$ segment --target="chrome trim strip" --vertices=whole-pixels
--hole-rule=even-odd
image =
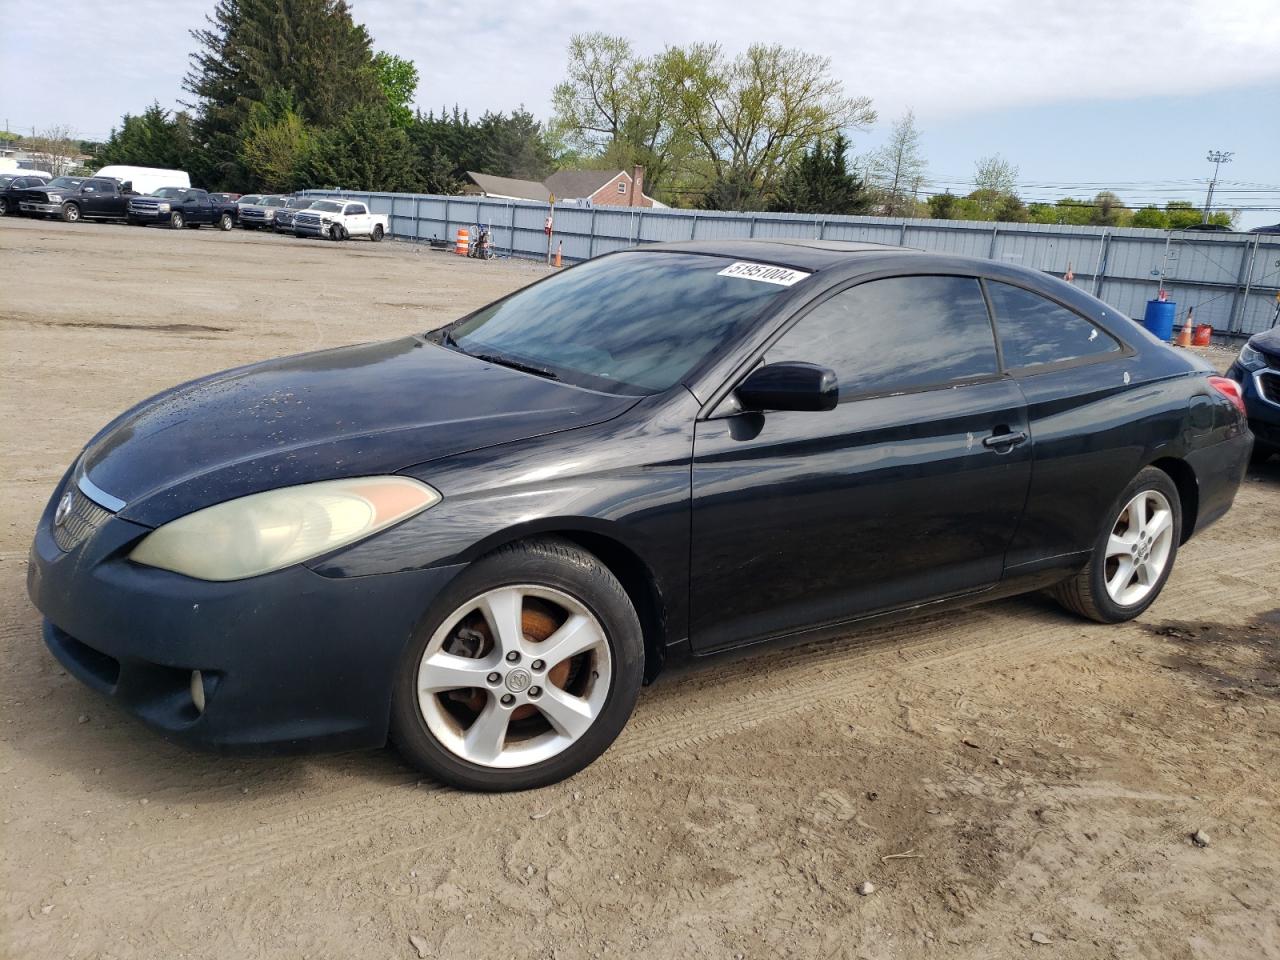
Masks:
[[[82,469],[77,478],[77,486],[85,496],[102,507],[114,513],[118,512],[126,505],[124,501],[105,492],[90,481]]]
[[[1271,406],[1280,408],[1280,403],[1269,399],[1264,391],[1261,380],[1263,375],[1270,375],[1280,379],[1280,373],[1269,369],[1264,368],[1253,373],[1254,388],[1259,400]]]

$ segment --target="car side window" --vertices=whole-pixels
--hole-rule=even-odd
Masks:
[[[1121,351],[1121,346],[1113,337],[1079,314],[1030,291],[1004,283],[988,280],[987,285],[1006,367],[1016,369],[1068,361]]]
[[[363,204],[351,204],[346,207],[345,213],[348,215],[361,215],[367,213]]]
[[[905,391],[995,377],[999,372],[991,321],[976,278],[952,276],[909,276],[870,281],[836,294],[805,315],[767,351],[767,362],[790,360],[818,363],[835,370],[842,398]]]

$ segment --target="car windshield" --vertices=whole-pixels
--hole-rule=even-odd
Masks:
[[[247,195],[239,198],[239,203],[247,205],[255,204],[262,199],[260,195]]]
[[[285,198],[279,197],[267,197],[261,201],[261,205],[271,207],[277,207],[284,206],[286,202]]]
[[[640,251],[617,254],[590,261],[519,292],[454,323],[441,340],[467,353],[529,369],[596,389],[625,393],[656,393],[674,385],[712,352],[739,336],[771,301],[787,289],[779,283],[749,278],[758,265],[736,263],[726,258],[690,254]],[[806,274],[782,270],[793,283]]]
[[[6,186],[10,183],[15,179],[15,175],[0,175],[0,186]]]
[[[83,178],[59,177],[46,184],[46,187],[53,188],[77,188],[83,182]]]
[[[181,188],[169,187],[160,188],[152,192],[150,196],[162,198],[178,198],[184,195],[184,190]]]
[[[306,198],[292,198],[287,202],[287,207],[293,209],[303,209],[309,206],[313,202]]]
[[[309,209],[327,212],[341,212],[344,206],[340,203],[332,201],[315,201]]]

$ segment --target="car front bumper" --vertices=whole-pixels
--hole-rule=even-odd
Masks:
[[[26,201],[20,203],[20,210],[25,213],[56,214],[60,212],[62,208],[61,204]]]
[[[146,223],[168,223],[171,221],[172,211],[144,210],[138,210],[130,208],[128,212],[128,219],[133,222]]]
[[[130,562],[126,556],[149,529],[111,515],[71,551],[63,551],[54,538],[54,508],[69,480],[65,480],[39,522],[31,551],[27,582],[29,596],[44,617],[45,644],[68,671],[174,741],[222,752],[283,752],[374,747],[386,742],[394,676],[404,649],[418,620],[461,567],[449,566],[349,578],[323,576],[301,565],[246,580],[221,583],[202,581]],[[203,712],[196,707],[191,672],[200,670],[205,697]]]
[[[326,237],[332,224],[330,221],[323,221],[319,224],[303,223],[295,222],[293,230],[296,236],[307,237]]]
[[[1280,370],[1270,367],[1255,371],[1246,370],[1234,362],[1227,372],[1227,376],[1240,384],[1250,428],[1257,442],[1272,448],[1280,449],[1280,402],[1267,397],[1280,397]]]

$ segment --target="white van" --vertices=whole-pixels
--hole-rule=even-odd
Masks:
[[[10,158],[0,158],[0,175],[15,176],[22,175],[41,176],[47,179],[52,179],[52,174],[47,171],[33,167],[23,167],[19,161]]]
[[[108,165],[97,171],[92,176],[114,178],[122,183],[130,183],[133,191],[139,194],[148,194],[163,187],[190,188],[190,176],[183,171],[123,165]]]

